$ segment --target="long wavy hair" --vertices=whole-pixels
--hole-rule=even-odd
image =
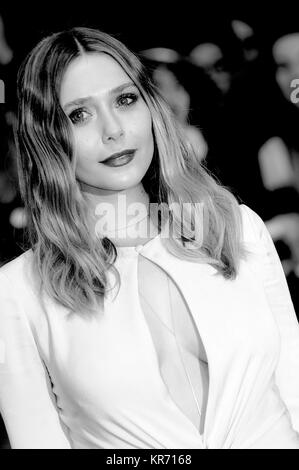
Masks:
[[[63,76],[69,64],[78,56],[89,53],[105,53],[115,59],[138,88],[151,113],[155,149],[152,162],[142,182],[152,202],[182,208],[188,203],[183,230],[181,226],[182,219],[180,210],[174,209],[170,216],[171,236],[162,240],[168,250],[177,257],[197,262],[211,263],[224,277],[234,279],[244,250],[241,240],[241,218],[238,203],[233,195],[216,181],[199,162],[198,155],[188,144],[184,135],[169,109],[148,77],[148,73],[138,58],[120,42],[106,33],[83,27],[53,34],[43,39],[26,58],[18,73],[18,95],[19,105],[16,137],[18,153],[18,166],[21,194],[24,201],[28,222],[28,235],[42,287],[50,297],[74,312],[90,312],[99,306],[109,287],[107,269],[113,269],[120,280],[114,264],[118,253],[111,240],[94,236],[90,233],[88,205],[75,175],[76,161],[72,145],[72,132],[69,120],[59,104],[60,88]],[[202,206],[204,210],[204,223],[201,240],[196,238],[190,228],[190,221],[202,220]]]

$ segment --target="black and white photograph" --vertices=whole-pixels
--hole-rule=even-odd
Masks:
[[[105,449],[104,464],[137,467],[147,464],[194,465],[199,450],[299,449],[299,7],[278,4],[274,7],[201,2],[89,4],[61,4],[60,9],[49,1],[37,6],[4,1],[0,4],[0,450],[31,449]]]

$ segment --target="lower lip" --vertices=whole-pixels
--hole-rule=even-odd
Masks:
[[[134,153],[129,153],[131,154],[126,154],[116,158],[103,162],[103,164],[108,165],[106,166],[116,167],[123,166],[129,163],[133,160],[134,156]]]

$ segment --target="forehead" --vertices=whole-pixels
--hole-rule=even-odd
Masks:
[[[299,57],[299,33],[288,35],[277,40],[273,47],[273,56],[276,61],[285,60],[291,61]]]
[[[67,68],[64,74],[61,85],[60,94],[60,100],[62,105],[69,101],[86,96],[102,94],[109,91],[130,80],[127,74],[117,61],[107,54],[103,53],[88,53],[74,59]]]

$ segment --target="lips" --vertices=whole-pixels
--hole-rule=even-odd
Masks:
[[[112,155],[105,160],[100,163],[107,165],[108,166],[112,166],[116,167],[117,166],[121,166],[125,165],[131,161],[134,157],[136,150],[137,149],[128,149],[121,152],[116,153]]]

